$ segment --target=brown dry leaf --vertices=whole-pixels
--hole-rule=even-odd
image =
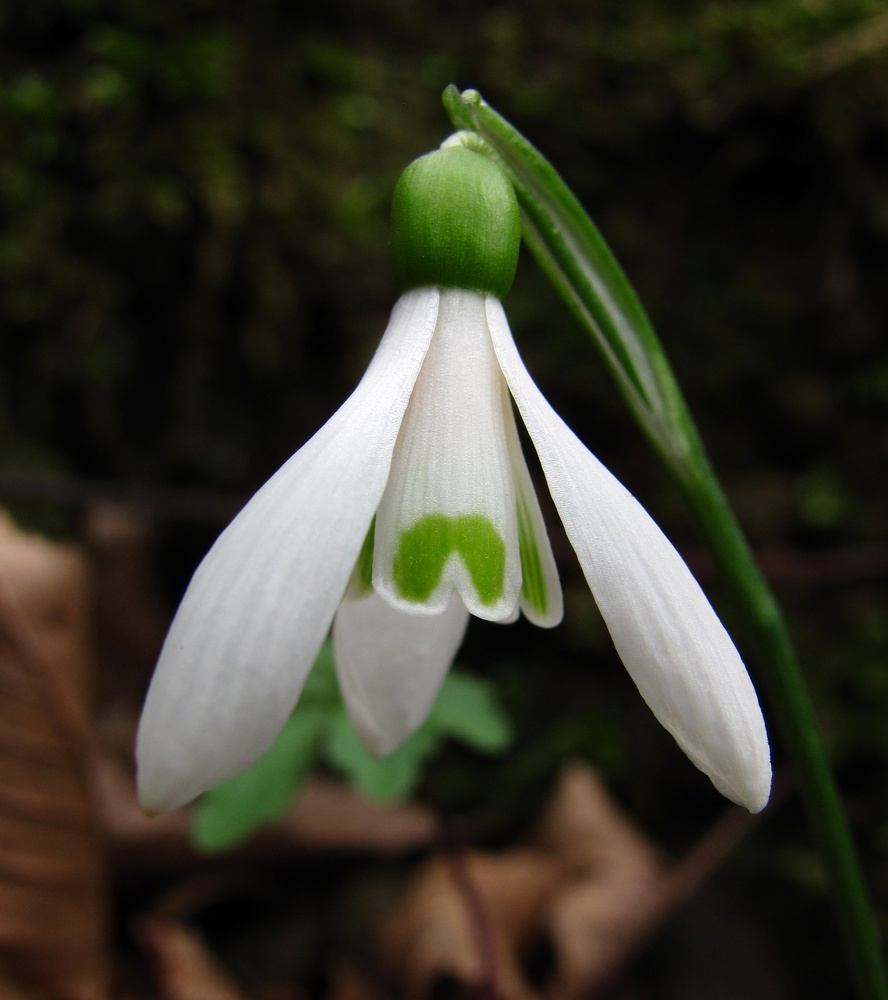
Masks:
[[[145,917],[138,925],[138,938],[152,955],[162,1000],[244,1000],[244,996],[210,953],[199,936],[181,925]]]
[[[31,996],[24,993],[14,985],[0,975],[0,1000],[32,1000]]]
[[[488,996],[497,1000],[571,1000],[586,996],[607,982],[660,918],[672,897],[669,878],[660,852],[619,809],[594,771],[581,764],[566,769],[541,821],[531,847],[495,855],[475,853],[434,858],[420,871],[408,896],[383,929],[379,948],[384,966],[410,1000],[425,1000],[445,978],[468,995]],[[523,971],[534,952],[552,956],[555,967],[543,993],[535,992]]]
[[[329,975],[329,983],[326,994],[326,1000],[384,1000],[379,990],[356,971],[347,965],[338,962],[331,969]]]
[[[369,802],[339,781],[315,778],[308,781],[288,814],[278,822],[255,833],[247,842],[235,849],[237,855],[272,857],[314,851],[395,855],[429,846],[437,828],[434,814],[427,808],[412,802],[393,804]],[[136,799],[131,752],[133,724],[126,725],[126,737],[118,741],[126,746],[126,762],[116,748],[105,749],[96,762],[95,776],[101,819],[115,863],[120,867],[165,868],[179,866],[196,856],[189,835],[190,814],[188,808],[148,819]]]
[[[26,993],[78,1000],[92,1000],[106,995],[105,950],[104,873],[90,786],[90,745],[88,723],[90,655],[87,634],[87,585],[85,564],[79,550],[19,532],[6,515],[0,513],[0,970],[5,978]]]
[[[537,845],[555,855],[571,868],[572,879],[553,900],[542,918],[555,955],[555,972],[546,992],[547,999],[562,1000],[584,996],[608,981],[656,924],[667,902],[669,881],[661,854],[613,801],[599,776],[586,765],[575,765],[565,770],[535,837]]]
[[[436,984],[449,982],[461,985],[467,994],[488,995],[499,1000],[533,1000],[537,995],[526,982],[521,969],[521,958],[536,937],[540,913],[564,884],[565,868],[557,859],[537,851],[516,850],[497,855],[471,853],[434,858],[421,870],[408,897],[383,930],[381,949],[387,973],[401,983],[407,1000],[423,1000],[435,994]]]

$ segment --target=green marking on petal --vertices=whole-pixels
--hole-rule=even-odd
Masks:
[[[490,519],[480,514],[452,516],[431,514],[423,517],[402,533],[393,564],[393,578],[402,598],[419,603],[426,602],[437,587],[450,553],[456,553],[466,566],[481,603],[490,606],[502,597],[505,589],[505,569],[506,547],[503,539]]]
[[[522,573],[522,584],[521,593],[527,603],[541,615],[546,613],[548,601],[546,582],[539,550],[528,508],[523,495],[519,492],[517,506],[520,560]]]
[[[373,559],[375,539],[375,515],[364,541],[357,561],[355,577],[358,585],[360,594],[364,594],[372,590],[372,581]]]

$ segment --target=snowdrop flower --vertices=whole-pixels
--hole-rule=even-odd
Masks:
[[[167,638],[145,704],[137,744],[139,793],[146,810],[169,811],[249,766],[270,746],[298,700],[303,682],[331,625],[340,684],[347,710],[369,750],[387,754],[423,722],[461,642],[469,615],[507,623],[522,613],[534,624],[550,628],[562,619],[562,595],[547,533],[519,442],[512,400],[530,434],[558,512],[620,657],[651,709],[690,758],[726,796],[756,812],[768,801],[771,777],[767,736],[754,688],[730,638],[685,564],[645,511],[563,423],[530,378],[515,347],[501,303],[513,280],[520,239],[518,207],[510,183],[488,159],[466,149],[447,148],[418,159],[405,170],[394,195],[392,239],[396,277],[404,290],[366,375],[343,406],[257,493],[216,541],[190,583]]]

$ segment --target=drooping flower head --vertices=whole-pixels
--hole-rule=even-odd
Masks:
[[[249,766],[270,746],[297,701],[303,682],[331,625],[338,676],[347,710],[369,750],[387,754],[423,722],[461,642],[469,615],[506,623],[523,614],[536,625],[553,626],[562,618],[562,595],[546,529],[519,442],[512,401],[526,425],[562,522],[620,656],[644,698],[692,761],[729,797],[756,812],[768,801],[771,776],[767,738],[755,691],[729,637],[685,564],[645,511],[563,423],[531,380],[515,347],[501,303],[514,278],[521,228],[514,192],[499,168],[479,154],[457,147],[431,153],[408,166],[395,191],[392,226],[393,262],[402,293],[366,375],[337,413],[265,484],[221,535],[194,575],[169,632],[146,701],[138,738],[139,792],[146,809],[169,810]]]

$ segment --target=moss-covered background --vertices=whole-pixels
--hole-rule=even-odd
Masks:
[[[883,0],[525,0],[511,3],[328,0],[325,4],[191,0],[11,0],[0,11],[0,484],[25,471],[135,487],[196,488],[244,498],[320,425],[356,383],[382,331],[395,294],[387,258],[387,212],[400,169],[451,131],[439,101],[445,85],[474,86],[550,157],[597,220],[652,314],[736,508],[787,606],[883,919],[888,919],[888,608],[886,602],[888,495],[888,19]],[[619,666],[565,542],[556,535],[566,592],[566,622],[554,633],[473,625],[461,661],[496,678],[522,735],[509,759],[482,767],[453,753],[432,768],[423,793],[448,809],[474,816],[490,838],[510,836],[566,756],[582,753],[606,770],[623,802],[669,849],[680,850],[722,806],[647,715]],[[732,613],[706,569],[682,504],[624,410],[594,351],[528,258],[505,305],[529,367],[570,423],[648,506],[691,559],[730,624]],[[742,886],[785,996],[849,996],[820,867],[792,796],[755,833],[724,878]],[[170,602],[215,529],[170,521],[165,550]],[[19,489],[13,509],[24,522],[58,534],[78,534],[77,508],[23,498]]]

